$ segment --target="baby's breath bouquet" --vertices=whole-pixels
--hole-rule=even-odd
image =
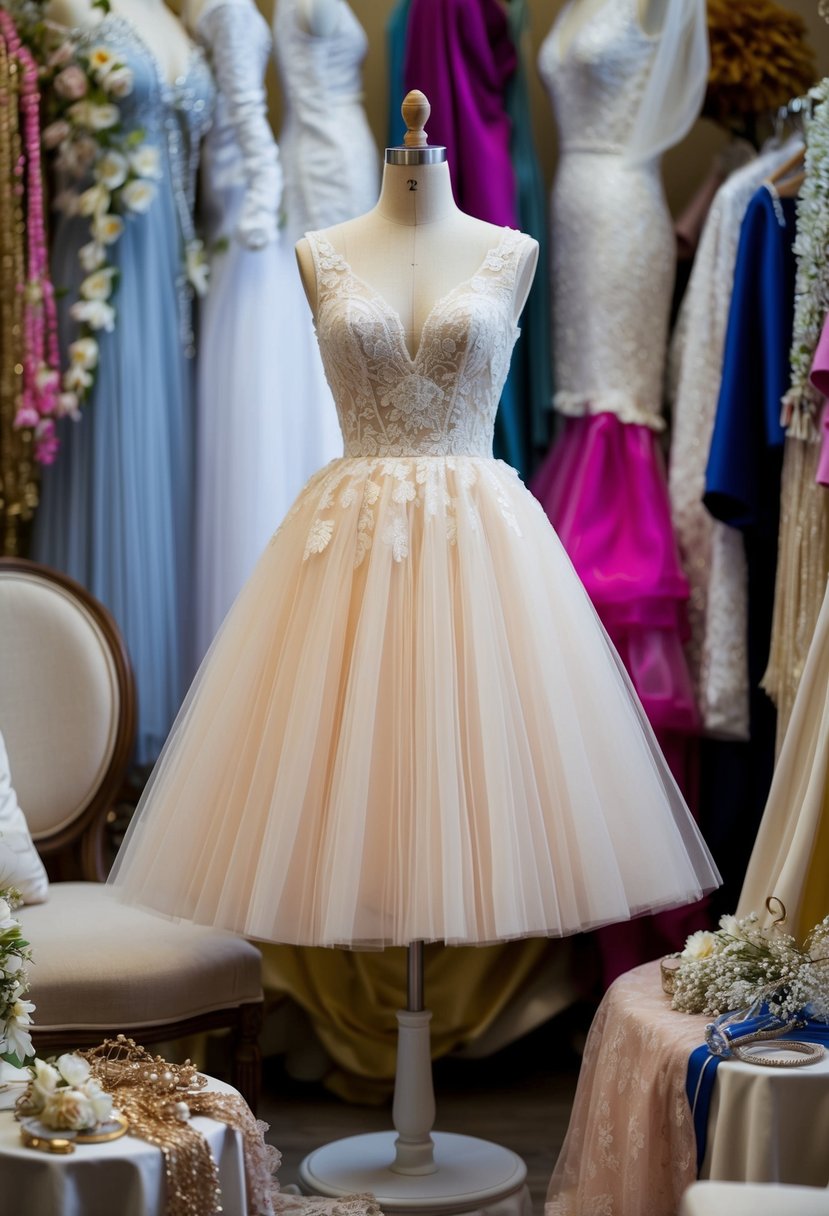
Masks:
[[[19,901],[19,894],[11,889],[0,889],[0,1061],[5,1061],[17,1067],[22,1067],[26,1058],[35,1054],[28,1028],[31,1024],[31,1014],[35,1006],[24,998],[29,986],[26,966],[31,957],[28,943],[24,939],[20,924],[13,915],[13,909]]]
[[[762,927],[758,913],[738,920],[733,916],[723,916],[716,932],[700,931],[688,937],[684,950],[675,956],[679,964],[673,975],[672,1007],[682,1012],[701,1013],[717,1017],[729,1011],[765,1005],[771,1016],[784,1022],[803,1016],[819,1021],[829,1021],[829,915],[810,932],[802,947],[776,923]]]

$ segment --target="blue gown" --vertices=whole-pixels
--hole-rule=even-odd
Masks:
[[[187,663],[190,623],[194,425],[191,306],[184,277],[184,242],[192,237],[192,209],[199,142],[212,110],[212,82],[206,63],[194,47],[186,74],[172,85],[165,82],[158,61],[128,21],[109,14],[88,35],[89,42],[109,46],[134,71],[134,90],[119,102],[124,127],[143,129],[145,141],[160,149],[163,173],[148,211],[126,218],[124,233],[111,248],[111,261],[121,273],[114,301],[118,313],[114,333],[97,332],[100,350],[97,380],[77,423],[65,419],[59,424],[60,450],[55,465],[45,471],[33,542],[33,557],[77,579],[111,611],[125,639],[138,687],[138,727],[134,760],[141,765],[155,761],[192,676]],[[59,324],[63,351],[79,332],[68,313],[83,276],[78,260],[78,248],[90,240],[89,219],[64,217],[58,222],[51,260],[55,287],[68,289],[60,301]]]

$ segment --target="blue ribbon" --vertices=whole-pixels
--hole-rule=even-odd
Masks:
[[[689,1059],[686,1080],[686,1092],[692,1113],[697,1146],[697,1173],[699,1174],[705,1156],[709,1111],[716,1070],[723,1057],[710,1054],[707,1044],[703,1044],[692,1051]],[[797,1040],[820,1043],[829,1048],[829,1024],[810,1020],[798,1029],[793,1029],[774,1041]],[[766,1011],[756,1018],[732,1024],[725,1029],[725,1034],[731,1039],[747,1035],[768,1027],[768,1015]]]

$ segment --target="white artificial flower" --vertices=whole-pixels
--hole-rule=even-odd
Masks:
[[[159,180],[162,176],[161,161],[159,149],[151,144],[142,144],[130,153],[129,159],[131,167],[137,176],[146,179]]]
[[[186,276],[198,296],[203,297],[207,293],[209,281],[209,266],[202,241],[194,240],[187,245],[185,259]]]
[[[32,1083],[32,1103],[35,1110],[42,1110],[46,1099],[51,1093],[55,1093],[61,1080],[61,1074],[51,1065],[42,1060],[35,1057],[34,1064],[34,1079]]]
[[[110,207],[111,196],[109,191],[104,184],[99,182],[89,188],[79,195],[78,210],[82,216],[95,217],[106,213]]]
[[[92,233],[95,241],[103,246],[112,244],[120,238],[124,229],[124,222],[121,217],[108,212],[107,214],[97,214],[93,220]]]
[[[114,308],[106,302],[101,300],[79,300],[70,307],[70,315],[73,319],[87,324],[93,329],[103,329],[108,332],[114,331],[115,313]],[[64,378],[64,385],[71,389],[71,385],[67,384],[67,377],[74,371],[83,372],[83,369],[70,369]]]
[[[104,301],[112,295],[113,284],[112,280],[116,272],[114,267],[104,267],[85,277],[82,281],[80,287],[80,294],[86,300]]]
[[[120,109],[112,103],[97,103],[87,102],[86,126],[95,131],[107,130],[117,126],[120,120]]]
[[[73,1130],[78,1131],[94,1127],[97,1121],[91,1101],[81,1092],[72,1088],[60,1088],[50,1095],[40,1113],[40,1119],[46,1126],[58,1130]]]
[[[92,241],[81,247],[79,251],[79,260],[82,268],[85,272],[90,273],[96,270],[104,264],[106,260],[106,254],[103,245],[96,241]]]
[[[699,930],[689,936],[680,957],[687,959],[701,959],[709,957],[717,951],[717,944],[714,934],[706,930]]]
[[[11,977],[18,974],[24,965],[24,960],[17,954],[7,954],[2,960],[0,964],[0,973],[5,973],[6,976]]]
[[[64,1081],[69,1085],[78,1088],[89,1078],[91,1071],[88,1061],[73,1053],[66,1053],[57,1058],[57,1068]]]
[[[79,406],[79,398],[76,392],[72,391],[65,391],[58,394],[55,400],[55,414],[58,418],[65,417],[69,417],[74,421],[78,421],[80,417]]]
[[[91,337],[83,337],[71,343],[68,348],[69,359],[71,364],[80,366],[88,370],[94,368],[98,363],[99,349],[97,341]]]
[[[120,99],[126,97],[132,92],[134,81],[133,71],[128,66],[120,66],[109,72],[103,82],[103,86],[110,95]]]
[[[63,375],[63,386],[66,391],[76,394],[83,391],[91,386],[93,382],[93,378],[89,371],[78,365],[72,364]]]
[[[734,915],[724,915],[720,918],[719,925],[720,929],[731,938],[741,938],[743,937],[738,920]]]
[[[145,213],[151,205],[156,193],[156,188],[151,182],[134,178],[122,189],[121,198],[125,206],[137,213]]]
[[[6,899],[0,897],[0,931],[10,928],[17,923],[11,915],[11,909],[10,905]]]
[[[82,1085],[82,1092],[89,1101],[98,1123],[102,1123],[107,1121],[111,1118],[113,1101],[112,1096],[104,1091],[95,1079],[90,1078]]]
[[[89,66],[100,83],[115,67],[118,60],[110,49],[102,45],[98,45],[91,50],[89,54]]]
[[[129,167],[126,156],[114,150],[107,150],[97,161],[94,172],[96,179],[111,191],[117,189],[126,181]]]
[[[22,1027],[31,1023],[31,1018],[27,1018],[22,1024],[15,1016],[11,1016],[6,1023],[3,1033],[6,1045],[5,1050],[13,1054],[22,1060],[27,1056],[35,1054],[30,1033]]]

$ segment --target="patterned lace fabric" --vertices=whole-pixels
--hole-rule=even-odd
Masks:
[[[669,471],[669,488],[673,523],[690,588],[689,619],[692,632],[687,654],[705,730],[712,735],[746,740],[749,732],[749,691],[747,637],[747,568],[741,534],[713,518],[704,507],[705,475],[717,407],[733,280],[742,220],[751,197],[768,174],[792,152],[789,146],[762,155],[734,172],[717,193],[707,219],[671,348],[671,375],[673,406],[673,429]]]
[[[676,1014],[661,989],[658,961],[628,971],[615,982],[604,997],[590,1029],[567,1135],[550,1183],[544,1216],[675,1216],[682,1193],[696,1178],[696,1144],[691,1110],[684,1090],[689,1052],[703,1041],[707,1017]]]
[[[611,412],[625,422],[662,430],[661,408],[668,320],[675,265],[675,237],[662,186],[658,161],[631,168],[622,157],[633,127],[657,45],[639,26],[635,0],[607,0],[600,10],[577,29],[572,39],[562,44],[562,20],[571,7],[566,6],[541,48],[538,66],[550,93],[558,124],[562,151],[552,195],[554,325],[555,407],[567,416]]]
[[[495,415],[518,331],[513,304],[517,268],[533,242],[522,234],[506,228],[496,246],[487,254],[477,273],[437,301],[425,321],[416,353],[408,352],[402,320],[385,299],[355,274],[345,259],[319,232],[306,234],[316,265],[318,300],[316,326],[325,369],[337,406],[347,457],[473,456],[491,458]]]

